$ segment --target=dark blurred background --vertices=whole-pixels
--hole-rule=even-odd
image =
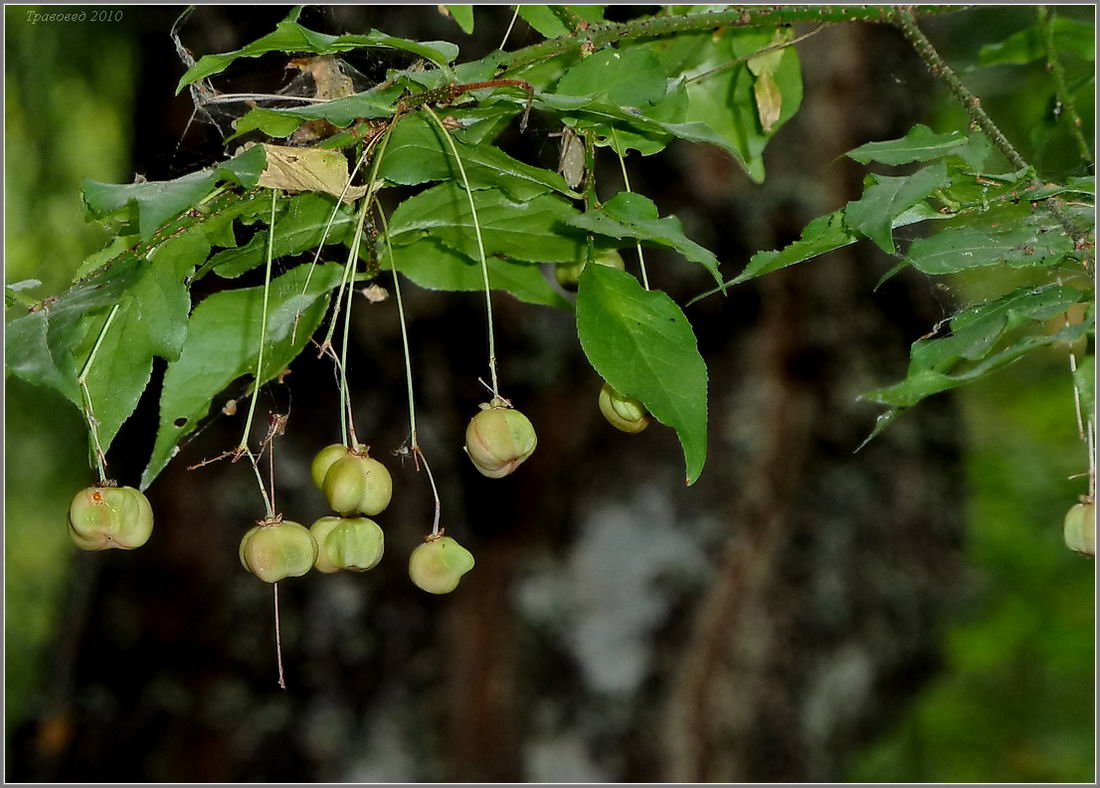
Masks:
[[[857,394],[903,376],[909,344],[966,299],[1006,283],[931,279],[911,271],[870,292],[892,261],[867,243],[703,301],[687,310],[710,369],[710,460],[699,483],[686,489],[674,434],[658,425],[635,437],[614,431],[595,409],[600,382],[579,351],[572,315],[495,296],[498,349],[506,392],[536,423],[540,448],[518,473],[499,482],[479,477],[461,452],[463,426],[483,398],[484,313],[481,296],[406,289],[423,445],[442,488],[445,526],[479,562],[452,596],[428,597],[408,582],[405,557],[431,525],[427,480],[389,454],[408,437],[402,361],[394,303],[357,306],[350,371],[359,431],[395,474],[395,501],[379,519],[387,534],[387,558],[367,575],[308,576],[280,584],[287,691],[276,686],[270,587],[240,569],[236,544],[263,507],[243,464],[184,468],[236,444],[242,416],[213,418],[148,491],[158,519],[152,540],[138,552],[79,553],[63,525],[70,495],[92,481],[80,414],[55,394],[8,379],[6,423],[6,777],[11,780],[156,781],[652,781],[656,780],[1091,781],[1094,769],[1093,565],[1062,547],[1060,519],[1082,490],[1087,455],[1076,438],[1065,352],[1029,358],[980,385],[924,403],[857,455],[877,411]],[[81,218],[80,179],[175,178],[223,156],[220,137],[173,88],[184,69],[167,34],[181,7],[120,7],[120,22],[29,24],[26,7],[6,7],[6,280],[41,279],[37,297],[59,292],[106,234]],[[941,131],[964,121],[894,29],[863,24],[831,27],[800,44],[806,89],[801,110],[767,148],[767,182],[753,186],[720,151],[679,142],[657,157],[628,159],[633,184],[737,272],[752,252],[789,243],[809,220],[858,197],[863,169],[839,156],[861,142],[901,136],[917,121]],[[1041,66],[974,69],[977,49],[1031,23],[1032,9],[999,7],[931,19],[925,27],[1016,144],[1054,175],[1076,172],[1069,138],[1039,135],[1050,87]],[[339,436],[332,368],[304,353],[283,385],[261,391],[260,412],[292,407],[288,433],[278,444],[280,508],[307,524],[327,511],[307,472],[313,453]],[[472,37],[431,7],[312,7],[300,21],[328,33],[368,30],[460,43],[466,60],[496,48],[512,14],[506,6],[478,8]],[[286,7],[200,6],[180,31],[196,56],[235,48],[273,29]],[[113,476],[135,485],[151,449],[158,405],[153,388],[109,452]],[[670,255],[648,251],[651,278],[681,303],[707,287],[706,275]],[[524,136],[511,129],[502,140],[512,154],[553,168],[558,144],[548,118],[535,118]],[[271,89],[291,78],[275,57],[246,61],[215,83],[221,90]],[[351,60],[371,79],[405,62],[386,52]],[[605,200],[622,186],[616,160],[600,156],[597,184]],[[508,47],[539,39],[520,19]],[[618,6],[608,16],[622,20],[648,8]]]

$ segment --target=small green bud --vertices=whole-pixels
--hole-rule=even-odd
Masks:
[[[367,518],[346,518],[327,516],[319,519],[311,526],[310,531],[319,547],[314,567],[325,574],[344,570],[362,572],[375,567],[382,558],[384,550],[384,533],[377,523]]]
[[[650,422],[650,418],[644,406],[638,399],[621,395],[605,382],[599,394],[599,407],[606,420],[619,430],[630,433],[636,433],[646,429]]]
[[[332,509],[339,514],[347,516],[355,514],[376,515],[387,507],[392,497],[392,478],[386,468],[377,460],[357,454],[348,454],[331,464],[324,477],[322,489]]]
[[[537,444],[537,437],[532,424],[524,414],[511,408],[484,406],[470,421],[467,428],[465,449],[478,471],[489,478],[501,478],[511,473],[533,453]]]
[[[274,583],[289,577],[297,577],[306,574],[317,560],[318,546],[309,530],[297,522],[284,520],[279,522],[263,522],[249,530],[241,540],[239,551],[240,560],[244,568],[265,582]]]
[[[578,279],[586,264],[586,259],[578,262],[558,264],[554,269],[557,282],[566,290],[575,291],[578,286]],[[625,264],[619,252],[614,250],[605,250],[597,253],[594,258],[595,263],[625,271]]]
[[[475,562],[471,553],[451,537],[437,537],[424,542],[416,547],[410,556],[409,567],[410,577],[415,585],[426,592],[434,594],[444,594],[453,591],[457,586],[462,576],[473,568]]]
[[[147,498],[139,491],[131,487],[92,486],[78,492],[71,502],[68,518],[70,535],[77,546],[85,550],[101,550],[114,548],[128,550],[140,547],[149,539],[153,526],[153,513]]]
[[[1095,556],[1095,506],[1093,502],[1074,504],[1067,513],[1064,520],[1063,533],[1066,546],[1074,551],[1091,557]]]

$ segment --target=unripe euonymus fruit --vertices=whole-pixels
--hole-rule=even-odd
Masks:
[[[241,540],[239,551],[239,557],[244,568],[265,582],[274,583],[289,577],[297,577],[306,574],[313,566],[318,554],[317,544],[309,530],[297,522],[265,520],[247,532]]]
[[[645,429],[650,424],[650,418],[644,406],[638,399],[621,395],[605,382],[599,394],[599,408],[608,422],[618,429],[630,433],[636,433]]]
[[[1064,522],[1063,532],[1065,543],[1071,550],[1089,556],[1095,556],[1095,506],[1093,502],[1075,504],[1067,513]]]
[[[131,487],[93,486],[78,492],[71,502],[68,518],[70,535],[78,547],[85,550],[101,550],[115,548],[127,550],[139,547],[149,539],[153,526],[153,513],[147,498],[139,491]]]
[[[511,473],[534,452],[537,442],[535,430],[527,417],[518,411],[500,404],[498,400],[494,400],[494,404],[482,404],[479,412],[471,420],[467,428],[465,449],[473,463],[480,473],[491,478],[501,478]]]
[[[560,286],[568,290],[575,291],[578,285],[578,279],[586,264],[586,259],[579,262],[555,265],[555,276]],[[595,263],[625,271],[625,265],[620,254],[614,250],[607,250],[596,254],[594,258]]]
[[[384,553],[384,534],[379,524],[365,517],[347,518],[328,516],[318,519],[309,529],[319,548],[314,565],[316,569],[324,573],[331,573],[343,570],[359,572],[369,570],[378,564]]]
[[[366,447],[361,445],[354,451],[337,444],[324,448],[315,458],[311,467],[311,474],[316,484],[324,493],[332,509],[343,516],[356,514],[375,515],[383,511],[388,505],[392,497],[392,478],[386,468],[379,462],[367,456]]]
[[[410,577],[415,585],[428,593],[443,594],[453,591],[464,574],[473,568],[475,562],[472,554],[451,537],[430,538],[415,549],[410,556],[409,567]]]

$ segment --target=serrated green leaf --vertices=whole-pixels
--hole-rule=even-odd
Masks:
[[[619,192],[599,209],[576,215],[569,220],[572,225],[591,232],[620,239],[629,238],[673,248],[690,261],[700,264],[721,284],[722,280],[718,269],[719,263],[713,253],[686,237],[679,219],[674,216],[658,218],[658,209],[652,201],[641,195],[628,192]]]
[[[570,220],[579,213],[568,201],[547,193],[522,202],[511,200],[499,189],[483,189],[472,192],[487,255],[500,255],[527,262],[569,262],[581,259],[586,252],[586,236],[570,226]],[[393,212],[389,225],[393,243],[402,245],[412,243],[428,235],[473,259],[480,259],[467,194],[459,183],[446,182],[405,200]]]
[[[935,339],[921,339],[913,344],[907,378],[899,383],[867,393],[863,398],[898,408],[911,407],[925,397],[980,379],[1040,347],[1073,341],[1089,332],[1094,318],[1091,303],[1085,321],[1049,335],[1032,333],[1018,337],[999,350],[995,347],[1010,332],[1030,325],[1038,327],[1043,321],[1090,297],[1072,288],[1054,284],[1035,288],[1020,288],[996,300],[966,308],[951,320],[951,336]]]
[[[907,254],[907,261],[920,271],[929,274],[948,274],[979,267],[1003,264],[1018,267],[1055,265],[1073,251],[1073,243],[1054,218],[1045,212],[1032,212],[1028,204],[989,211],[977,221],[970,219],[968,223],[945,228],[935,235],[912,241]]]
[[[1047,58],[1043,32],[1038,25],[1034,24],[998,43],[984,45],[979,52],[979,63],[984,66],[1001,65],[1020,65]],[[1075,21],[1064,17],[1056,17],[1052,19],[1055,49],[1060,52],[1070,53],[1090,62],[1094,60],[1095,38],[1093,24]]]
[[[445,7],[450,15],[466,34],[471,34],[474,29],[474,10],[472,5],[446,5]]]
[[[414,185],[437,180],[461,181],[461,177],[450,149],[439,128],[424,115],[419,113],[402,119],[395,127],[379,170],[379,175],[387,181],[403,185]],[[513,158],[494,146],[465,143],[456,137],[455,144],[472,189],[495,187],[502,189],[513,199],[522,201],[553,190],[578,200],[581,196],[569,189],[558,173],[526,164]]]
[[[374,29],[366,34],[351,34],[333,36],[310,30],[293,21],[284,20],[277,25],[276,30],[237,50],[220,54],[204,55],[182,76],[176,90],[177,95],[187,85],[220,73],[239,58],[255,58],[270,52],[326,54],[333,54],[365,47],[382,47],[407,51],[440,65],[450,63],[458,54],[458,47],[449,42],[417,42],[390,36]]]
[[[951,155],[959,155],[965,152],[967,147],[971,142],[971,137],[954,130],[945,134],[937,134],[924,124],[916,124],[903,138],[867,143],[849,151],[846,155],[859,163],[866,164],[873,161],[889,165],[897,165],[934,160]],[[983,139],[984,135],[973,135]]]
[[[430,238],[425,238],[411,244],[395,247],[394,256],[397,270],[419,286],[427,289],[447,291],[482,291],[484,286],[482,270],[478,261],[457,252]],[[537,265],[518,263],[496,257],[488,257],[490,288],[507,292],[524,302],[572,310],[572,304],[553,288]],[[385,260],[385,246],[380,246],[380,253]]]
[[[273,247],[274,258],[297,254],[318,247],[333,211],[335,199],[321,194],[307,193],[278,201],[276,221],[276,234]],[[256,232],[244,246],[224,250],[212,256],[199,274],[211,269],[224,278],[235,278],[266,261],[269,232],[265,229]],[[334,218],[325,243],[330,244],[343,243],[355,224],[355,217],[351,208],[342,205]],[[248,217],[252,220],[261,218],[267,220],[268,213]]]
[[[168,365],[160,401],[160,423],[152,455],[141,479],[141,490],[146,489],[176,453],[179,441],[194,430],[209,411],[213,398],[242,375],[254,375],[256,367],[263,299],[263,287],[218,292],[206,298],[195,309],[190,318],[187,336],[179,360]],[[301,265],[271,282],[269,300],[264,368],[258,381],[260,385],[277,376],[297,355],[320,323],[327,307],[329,291],[339,283],[343,270],[342,264],[330,263],[316,267],[304,297],[301,292],[309,269],[309,265]],[[294,342],[291,338],[294,319],[300,308],[301,318]]]
[[[675,429],[684,452],[687,485],[697,481],[705,462],[707,446],[707,370],[690,324],[678,306],[663,291],[647,291],[630,275],[607,266],[587,265],[580,276],[576,308],[578,333],[582,348],[594,369],[621,395],[638,398],[659,422]]]
[[[875,176],[877,182],[866,188],[860,199],[848,203],[845,209],[845,221],[849,228],[855,230],[868,237],[889,254],[895,254],[895,248],[892,235],[893,221],[907,210],[927,197],[947,181],[947,171],[945,163],[940,161],[908,176],[895,177],[885,176]]]

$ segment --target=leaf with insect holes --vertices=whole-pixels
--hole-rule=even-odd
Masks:
[[[307,29],[295,21],[285,20],[276,26],[276,30],[237,50],[219,54],[204,55],[181,76],[176,91],[177,95],[188,85],[222,72],[239,58],[255,58],[271,52],[325,54],[334,54],[366,47],[383,47],[406,51],[440,65],[450,63],[458,54],[458,47],[450,42],[418,42],[391,36],[373,29],[366,34],[349,34],[333,36]]]
[[[404,185],[414,185],[437,180],[451,180],[461,183],[461,176],[452,153],[438,126],[421,112],[401,119],[394,129],[379,169],[379,175],[389,182]],[[581,196],[568,188],[560,175],[552,171],[529,165],[515,159],[492,145],[470,144],[456,138],[454,142],[472,189],[495,187],[501,189],[513,199],[523,201],[553,190],[577,200]]]
[[[366,187],[349,185],[348,170],[348,161],[341,153],[313,148],[289,147],[266,144],[262,146],[266,155],[267,166],[260,175],[257,184],[261,187],[277,189],[292,193],[305,192],[317,192],[331,195],[349,203],[355,202],[367,192]]]
[[[429,237],[411,244],[394,248],[396,269],[421,287],[434,290],[455,291],[482,291],[484,286],[482,269],[479,262],[449,248]],[[559,294],[551,285],[537,265],[521,263],[490,256],[487,260],[491,289],[505,291],[524,302],[571,310],[573,305]],[[382,244],[380,255],[387,254]]]
[[[657,206],[645,196],[629,192],[620,192],[604,204],[601,209],[588,211],[571,218],[570,223],[585,230],[619,239],[628,238],[673,248],[690,261],[700,264],[721,284],[722,279],[718,269],[719,263],[713,253],[686,237],[679,219],[673,216],[659,218]]]
[[[582,259],[587,252],[585,233],[570,227],[570,220],[580,213],[569,202],[555,195],[545,194],[520,202],[510,199],[499,189],[482,189],[472,192],[487,255],[500,255],[527,262],[570,262]],[[389,225],[393,243],[400,245],[412,243],[428,235],[473,259],[480,259],[468,197],[461,184],[446,182],[405,200],[393,212]]]
[[[687,484],[692,484],[698,479],[706,459],[707,443],[707,370],[690,324],[678,306],[662,291],[645,291],[633,276],[609,267],[589,264],[581,273],[576,306],[577,328],[582,348],[595,370],[621,395],[638,398],[658,421],[675,429],[684,451]]]
[[[276,235],[273,247],[273,257],[280,258],[297,254],[314,249],[321,243],[333,211],[335,199],[312,192],[278,201],[276,220]],[[234,278],[266,262],[269,230],[263,229],[256,232],[245,245],[224,250],[214,254],[203,268],[203,272],[212,268],[222,278]],[[355,214],[349,206],[340,206],[325,239],[326,244],[344,243],[355,226]],[[269,210],[262,215],[250,217],[252,221],[260,219],[266,222],[269,217]],[[270,206],[270,197],[266,197],[266,203]]]
[[[263,301],[263,286],[214,293],[196,307],[189,320],[187,337],[178,360],[167,366],[160,401],[160,422],[152,455],[141,479],[141,490],[146,489],[176,453],[179,441],[194,430],[209,411],[214,397],[243,375],[255,375]],[[340,281],[344,266],[330,262],[314,269],[307,293],[302,289],[311,266],[299,265],[286,274],[272,280],[269,295],[265,363],[258,380],[260,385],[276,377],[297,355],[319,325],[328,305],[329,293]],[[299,309],[301,316],[294,340],[291,333]]]

